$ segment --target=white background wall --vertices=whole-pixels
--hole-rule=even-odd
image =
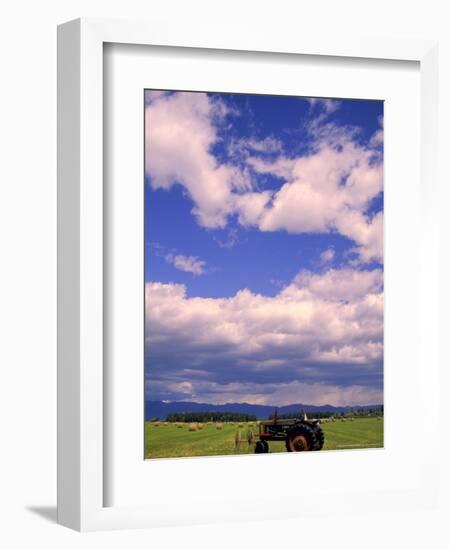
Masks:
[[[345,0],[295,1],[191,1],[91,0],[87,1],[18,0],[1,4],[0,159],[0,450],[0,547],[5,548],[97,548],[101,545],[110,548],[246,548],[300,547],[325,548],[448,548],[449,535],[445,533],[445,514],[429,511],[418,517],[398,513],[396,517],[365,517],[362,512],[358,517],[332,516],[324,523],[312,519],[261,524],[248,524],[87,534],[81,535],[55,525],[56,481],[56,76],[56,24],[81,16],[145,19],[156,18],[168,26],[173,18],[180,18],[188,25],[205,25],[219,22],[232,28],[234,24],[265,27],[268,32],[300,34],[305,29],[315,29],[318,35],[339,29],[342,33],[361,32],[386,36],[418,36],[441,39],[442,51],[449,61],[448,18],[443,9],[445,3],[431,0],[413,3],[408,0],[366,2]],[[444,126],[449,121],[447,105],[441,100],[440,110],[442,124],[441,141],[442,151],[449,151]],[[442,78],[446,91],[448,80],[446,71]]]

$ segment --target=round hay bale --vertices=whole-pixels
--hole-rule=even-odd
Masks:
[[[194,423],[190,423],[189,426],[188,430],[189,432],[193,432],[197,430],[197,425]]]
[[[252,427],[253,426],[253,422],[248,422],[248,427]]]
[[[203,428],[203,424],[201,423],[197,423],[197,428],[198,430],[202,430]]]
[[[223,426],[222,427],[222,423],[217,423],[216,425],[216,429],[218,430],[222,430]]]
[[[178,423],[177,426],[177,428],[183,428],[183,424],[182,423]]]
[[[239,423],[238,426],[240,428],[244,427],[243,426],[243,423]]]

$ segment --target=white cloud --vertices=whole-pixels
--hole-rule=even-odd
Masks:
[[[340,233],[355,242],[354,250],[359,256],[360,262],[383,261],[383,217],[381,213],[373,216],[367,213],[371,202],[383,190],[383,168],[379,153],[382,137],[381,132],[376,133],[368,145],[362,145],[355,139],[356,131],[324,122],[324,118],[340,106],[338,101],[317,99],[310,100],[312,107],[320,106],[320,113],[310,122],[309,131],[313,146],[311,154],[290,159],[281,153],[282,144],[270,136],[262,140],[247,138],[240,145],[245,151],[277,153],[277,158],[273,161],[245,153],[243,167],[218,162],[210,150],[219,140],[216,124],[223,124],[228,113],[224,104],[210,98],[207,94],[194,93],[164,94],[158,93],[146,105],[146,170],[153,187],[167,189],[177,183],[183,185],[193,202],[193,212],[201,226],[208,228],[225,228],[230,214],[236,214],[241,225],[258,227],[261,231],[286,231],[290,233]],[[250,177],[253,173],[272,174],[286,180],[278,190],[259,190]]]
[[[379,212],[369,219],[359,212],[347,210],[345,214],[340,217],[336,221],[336,226],[341,234],[347,236],[356,242],[356,246],[354,250],[359,254],[359,260],[355,263],[362,262],[369,262],[373,260],[383,262],[383,212]]]
[[[327,302],[348,302],[355,303],[369,296],[373,296],[382,297],[383,281],[383,274],[381,270],[377,269],[370,271],[361,271],[351,268],[345,268],[341,269],[331,269],[321,274],[303,270],[295,277],[291,284],[282,291],[283,296],[295,297],[298,301],[311,297],[324,300]]]
[[[263,139],[248,138],[239,140],[235,143],[233,145],[234,148],[242,149],[246,149],[260,153],[278,153],[282,151],[282,143],[278,140],[272,137],[267,137]]]
[[[381,162],[375,162],[376,152],[359,145],[343,134],[337,146],[333,142],[336,136],[332,136],[332,143],[327,136],[312,154],[296,159],[288,159],[281,157],[271,163],[257,159],[250,159],[253,169],[262,173],[271,173],[287,180],[265,203],[266,205],[256,219],[256,223],[260,230],[265,231],[285,230],[291,233],[324,233],[337,232],[355,241],[356,249],[363,261],[383,260],[383,217],[381,213],[371,217],[366,212],[372,200],[383,190],[383,171]],[[256,202],[257,194],[253,193],[246,200],[245,209],[250,210],[252,201]],[[246,218],[241,216],[241,222],[252,222]]]
[[[205,273],[205,268],[206,262],[201,260],[197,257],[191,256],[177,255],[169,254],[165,256],[165,260],[179,270],[191,273],[195,275],[201,275]]]
[[[245,226],[252,225],[258,226],[262,217],[265,213],[268,204],[272,197],[272,191],[263,191],[261,192],[251,192],[235,196],[233,202],[236,212],[238,212],[238,219],[241,224]]]
[[[382,274],[380,270],[368,271],[346,270],[330,270],[322,275],[301,271],[290,284],[273,297],[259,295],[245,289],[229,298],[189,298],[183,285],[155,283],[146,283],[146,341],[155,378],[164,380],[164,384],[187,381],[193,385],[192,394],[204,396],[212,391],[204,386],[205,382],[217,384],[224,391],[220,398],[228,400],[233,391],[235,399],[243,399],[236,389],[227,391],[223,384],[234,384],[243,388],[246,380],[256,381],[260,399],[271,399],[275,386],[281,388],[286,400],[289,391],[293,401],[299,401],[293,382],[303,389],[306,402],[320,395],[317,387],[315,393],[306,394],[306,386],[317,384],[328,388],[323,395],[339,391],[339,399],[349,399],[349,391],[365,388],[367,397],[379,392],[378,384],[372,389],[367,379],[378,376],[383,354],[383,305]],[[191,376],[192,368],[207,374],[196,378]],[[183,374],[183,369],[189,369],[189,374]]]
[[[322,263],[326,264],[327,263],[331,263],[335,256],[335,251],[333,248],[329,248],[325,250],[320,254],[320,259]]]
[[[370,140],[370,145],[373,147],[383,146],[384,136],[384,125],[383,116],[380,116],[378,120],[380,127],[373,135]]]
[[[169,95],[167,91],[159,90],[146,90],[145,93],[145,104],[149,105],[152,101],[153,102],[162,97]]]
[[[312,109],[317,107],[320,108],[328,115],[336,111],[340,107],[341,103],[340,101],[334,99],[320,98],[308,98],[308,101]]]
[[[215,242],[217,242],[218,246],[221,248],[228,249],[232,249],[239,241],[240,243],[239,239],[238,232],[236,228],[230,228],[227,233],[225,237],[226,238],[220,239],[215,236],[214,237]]]
[[[219,164],[210,152],[210,148],[218,140],[216,129],[213,123],[214,119],[223,119],[227,112],[222,103],[212,101],[205,93],[179,93],[167,95],[159,95],[146,106],[146,146],[145,159],[146,173],[151,179],[151,184],[155,189],[160,188],[168,189],[176,183],[182,184],[188,192],[195,205],[193,211],[202,226],[212,228],[225,226],[227,216],[230,211],[233,179],[242,177],[238,170],[230,166]]]

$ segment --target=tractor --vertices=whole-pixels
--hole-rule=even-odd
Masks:
[[[255,446],[255,453],[269,453],[269,448],[268,441],[285,441],[287,451],[291,452],[310,451],[318,451],[322,449],[324,444],[324,435],[318,419],[309,419],[306,413],[302,412],[298,417],[292,418],[279,418],[276,407],[274,416],[271,420],[263,421],[259,424],[259,433],[254,435],[259,438]]]

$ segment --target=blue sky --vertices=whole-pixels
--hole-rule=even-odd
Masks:
[[[257,95],[145,91],[145,165],[146,397],[151,399],[278,404],[296,403],[366,404],[383,402],[383,103],[379,101],[339,100]]]

